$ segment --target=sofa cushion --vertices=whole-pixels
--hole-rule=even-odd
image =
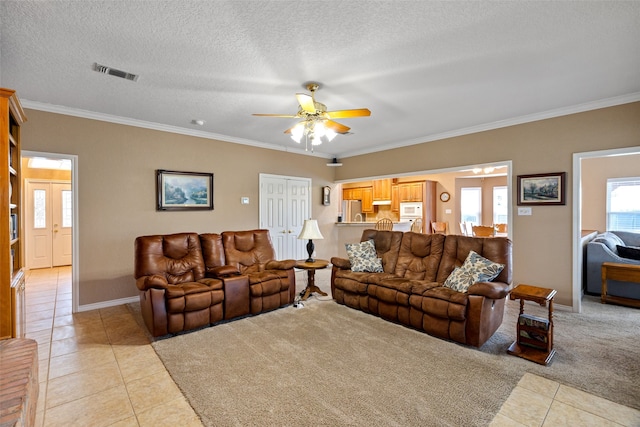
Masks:
[[[454,269],[443,285],[459,292],[467,293],[469,287],[475,283],[490,281],[497,277],[505,266],[489,260],[481,256],[474,251],[470,251],[463,265]]]
[[[618,253],[621,257],[636,260],[640,260],[640,247],[626,246],[617,245],[617,249]]]
[[[346,244],[346,249],[351,265],[351,270],[355,272],[383,272],[383,269],[381,260],[377,255],[374,244],[372,240],[368,240],[366,241],[354,244]]]

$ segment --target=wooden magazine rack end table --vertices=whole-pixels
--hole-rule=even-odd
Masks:
[[[513,355],[544,365],[548,365],[555,354],[553,346],[553,299],[557,292],[553,289],[542,288],[530,285],[520,284],[510,292],[510,300],[520,299],[520,310],[517,325],[517,338],[508,349],[507,353]],[[524,314],[524,301],[533,301],[544,307],[548,305],[548,319],[540,318]]]

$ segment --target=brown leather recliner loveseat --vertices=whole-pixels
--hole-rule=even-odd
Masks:
[[[293,302],[295,294],[295,260],[276,261],[273,247],[267,230],[250,230],[246,231],[232,231],[215,234],[180,233],[168,235],[139,236],[135,241],[135,280],[140,293],[141,312],[146,325],[153,336],[167,335],[202,327],[225,320],[275,309]]]
[[[382,262],[383,272],[356,272],[351,270],[351,262],[347,259],[335,257],[330,260],[333,265],[331,280],[332,296],[337,302],[425,332],[431,335],[471,346],[480,347],[491,337],[502,323],[505,300],[512,283],[512,242],[506,238],[480,238],[464,236],[391,231],[364,230],[361,241],[373,240],[377,256]],[[493,281],[483,281],[471,285],[465,293],[443,286],[450,274],[464,263],[471,250],[482,257],[505,266]]]

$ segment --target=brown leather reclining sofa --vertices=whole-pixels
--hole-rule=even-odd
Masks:
[[[452,235],[432,234],[428,235],[410,232],[364,230],[361,241],[373,240],[378,257],[382,259],[384,273],[354,272],[348,259],[335,257],[330,260],[333,265],[331,280],[332,296],[337,302],[425,332],[431,335],[471,346],[480,347],[491,337],[502,323],[505,300],[512,282],[512,242],[506,238],[481,238]],[[470,286],[466,294],[442,285],[454,269],[462,265],[471,250],[490,260],[504,265],[504,269],[493,281],[476,283]]]
[[[293,302],[295,294],[295,260],[276,261],[268,230],[251,230],[247,231],[232,231],[215,234],[180,233],[167,235],[142,236],[135,239],[135,280],[140,293],[141,312],[146,325],[153,336],[167,335],[202,327],[225,320],[272,310]]]

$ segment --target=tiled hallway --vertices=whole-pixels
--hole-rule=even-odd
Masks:
[[[154,426],[201,426],[199,420],[165,369],[151,346],[147,335],[126,306],[121,306],[71,314],[71,267],[27,271],[26,293],[27,311],[27,337],[38,341],[40,392],[35,426]],[[534,375],[526,374],[511,394],[493,421],[492,426],[640,426],[640,411],[632,409]],[[299,285],[304,286],[304,280],[299,280]]]
[[[200,421],[168,374],[151,346],[148,337],[124,305],[71,315],[71,267],[28,271],[26,292],[27,310],[27,337],[38,341],[40,392],[35,426],[201,426]]]

